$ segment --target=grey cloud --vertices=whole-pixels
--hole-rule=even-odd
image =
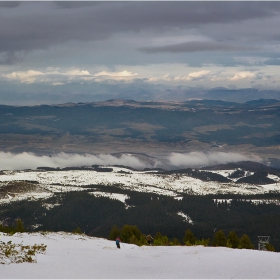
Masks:
[[[22,61],[23,53],[21,52],[12,52],[8,51],[10,52],[4,52],[0,53],[0,65],[9,65]]]
[[[102,3],[100,0],[100,2],[96,1],[63,1],[55,1],[54,4],[58,7],[56,8],[69,9],[74,9],[78,8],[91,6],[96,5]]]
[[[244,51],[248,50],[248,48],[243,46],[238,46],[217,42],[204,42],[195,41],[191,42],[187,42],[178,44],[164,46],[152,47],[145,47],[138,49],[140,50],[147,53],[169,52],[173,53],[192,52],[216,51]]]
[[[42,49],[68,41],[74,40],[83,41],[102,40],[120,32],[137,32],[150,30],[151,31],[163,32],[167,30],[183,30],[192,28],[207,24],[220,23],[227,23],[238,22],[249,19],[260,19],[266,17],[273,17],[280,9],[280,2],[260,2],[256,3],[250,2],[158,2],[104,2],[93,5],[85,2],[81,3],[77,2],[23,2],[12,9],[3,8],[3,5],[10,5],[5,2],[0,9],[0,36],[1,40],[0,51],[12,51]]]
[[[20,1],[0,1],[0,8],[12,8],[16,7],[20,5]]]
[[[269,59],[265,61],[264,62],[265,65],[280,65],[280,59],[278,58],[273,58]]]

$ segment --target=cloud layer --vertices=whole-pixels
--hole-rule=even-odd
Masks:
[[[0,104],[9,104],[32,103],[38,99],[51,101],[45,103],[71,102],[73,97],[80,103],[81,93],[87,92],[89,101],[98,95],[102,96],[104,100],[115,91],[107,85],[118,84],[124,87],[128,85],[126,99],[150,99],[154,86],[161,86],[157,100],[171,100],[176,87],[191,87],[196,89],[231,88],[243,89],[248,88],[279,90],[280,86],[280,38],[277,26],[280,26],[280,2],[274,1],[217,1],[99,1],[28,1],[0,2],[0,84]],[[168,91],[172,93],[167,97],[160,93]],[[139,87],[146,93],[139,97]]]
[[[35,169],[38,167],[58,167],[62,168],[65,167],[69,167],[90,166],[95,164],[100,165],[123,165],[141,169],[145,168],[147,165],[139,160],[138,158],[125,154],[121,155],[120,157],[116,157],[109,154],[92,155],[88,154],[83,155],[75,154],[60,153],[52,156],[38,156],[32,153],[28,153],[26,152],[18,154],[0,152],[0,169],[5,170],[14,170],[31,169]]]
[[[254,156],[255,155],[250,156],[246,156],[238,153],[230,153],[220,152],[210,153],[196,152],[192,152],[190,153],[184,154],[176,153],[172,153],[169,157],[169,162],[171,166],[183,168],[192,167],[210,166],[211,165],[221,164],[233,162],[245,161],[249,160],[254,161],[261,161],[260,157]]]
[[[198,167],[232,162],[245,161],[245,160],[260,161],[261,159],[256,156],[247,156],[236,153],[228,153],[220,152],[210,153],[194,152],[186,154],[176,153],[172,153],[162,160],[155,159],[152,165],[149,159],[149,163],[136,157],[136,155],[124,154],[117,157],[109,154],[101,154],[97,155],[85,154],[84,155],[78,154],[73,154],[61,153],[50,156],[39,156],[32,153],[28,153],[26,152],[17,154],[11,153],[0,152],[0,170],[12,170],[35,169],[38,167],[61,167],[59,168],[68,167],[75,167],[96,165],[123,165],[138,169],[161,167],[169,169],[172,168],[179,168]]]

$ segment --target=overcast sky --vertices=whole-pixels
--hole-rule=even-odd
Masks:
[[[231,89],[254,88],[265,90],[277,90],[280,84],[280,2],[230,2],[226,1],[208,2],[94,2],[16,2],[0,2],[0,104],[50,103],[95,101],[115,97],[130,99],[152,99],[152,93],[157,92],[157,99],[172,99],[172,91],[178,93],[178,89],[208,89],[223,87]]]

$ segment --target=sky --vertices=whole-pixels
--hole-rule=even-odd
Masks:
[[[198,92],[219,88],[224,88],[233,90],[253,88],[264,91],[278,91],[280,83],[280,2],[276,1],[216,1],[177,1],[135,1],[121,2],[73,1],[69,2],[35,1],[0,1],[0,104],[49,104],[71,102],[83,102],[104,100],[115,98],[142,100],[175,100],[189,97],[188,93],[192,92],[192,98]]]
[[[1,272],[1,279],[279,279],[280,275],[279,262],[280,253],[263,251],[242,249],[233,249],[222,247],[184,246],[145,246],[139,247],[133,244],[121,243],[121,249],[117,249],[114,241],[110,241],[105,239],[61,232],[57,233],[49,232],[44,234],[38,233],[17,233],[13,236],[0,233],[1,242],[16,244],[15,250],[19,250],[20,245],[27,245],[42,244],[47,245],[46,252],[35,256],[36,263],[10,263],[10,259],[1,254],[0,259],[4,264],[0,264]]]

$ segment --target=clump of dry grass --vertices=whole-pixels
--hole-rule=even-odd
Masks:
[[[18,244],[13,244],[12,241],[7,242],[7,243],[0,241],[0,264],[20,263],[24,262],[28,262],[32,263],[37,262],[36,255],[37,254],[44,254],[46,250],[47,246],[48,245],[40,244],[41,245],[36,244],[32,246],[28,245]]]

